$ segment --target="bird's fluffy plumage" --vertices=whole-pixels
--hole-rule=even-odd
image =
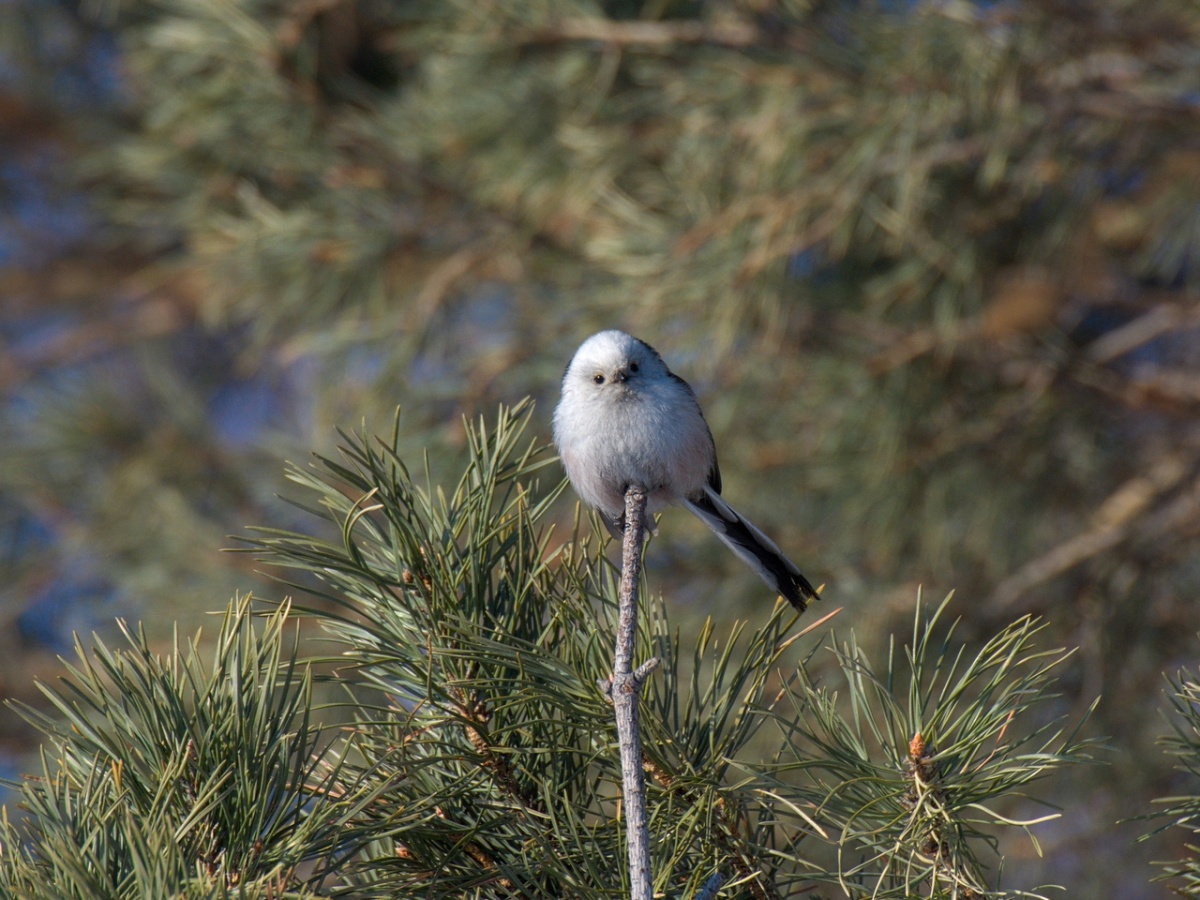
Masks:
[[[599,511],[606,524],[615,535],[623,526],[625,488],[634,483],[648,490],[648,517],[670,504],[682,503],[710,527],[759,576],[800,610],[817,595],[807,580],[764,533],[738,513],[720,496],[721,482],[713,438],[690,385],[670,371],[658,353],[646,343],[623,332],[612,330],[594,334],[579,347],[564,373],[561,398],[554,414],[554,439],[570,481],[582,499]]]

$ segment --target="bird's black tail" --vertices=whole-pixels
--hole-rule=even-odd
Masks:
[[[739,514],[713,489],[706,487],[703,498],[684,500],[685,506],[710,527],[725,544],[757,573],[763,581],[784,597],[799,611],[806,609],[808,602],[818,598],[817,592],[791,561],[787,559],[774,542],[752,523]]]

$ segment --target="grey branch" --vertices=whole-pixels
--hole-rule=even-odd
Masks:
[[[652,900],[652,886],[644,776],[638,712],[640,685],[658,661],[652,660],[639,667],[635,674],[632,663],[637,629],[637,608],[647,495],[645,487],[630,485],[625,494],[625,522],[618,622],[611,693],[616,720],[623,780],[623,793],[631,883],[631,900]]]

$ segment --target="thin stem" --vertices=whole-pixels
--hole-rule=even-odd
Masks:
[[[623,539],[622,576],[620,587],[619,619],[614,662],[614,674],[633,674],[632,662],[636,635],[642,547],[645,539],[645,514],[647,495],[645,489],[632,484],[627,489],[625,497],[626,505]]]
[[[645,531],[646,489],[632,484],[627,488],[618,622],[612,687],[623,779],[623,793],[631,883],[631,900],[652,900],[652,888],[644,776],[638,710],[641,682],[652,666],[642,666],[635,674],[632,663],[637,625],[637,611],[642,547]]]

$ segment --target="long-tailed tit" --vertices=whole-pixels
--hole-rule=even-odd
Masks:
[[[625,490],[634,483],[648,491],[647,517],[677,501],[697,516],[772,588],[801,611],[818,593],[771,539],[731,507],[720,495],[721,479],[712,435],[690,385],[669,370],[653,347],[621,331],[611,330],[594,334],[580,346],[564,373],[561,398],[553,416],[554,440],[571,483],[582,499],[597,510],[615,538],[624,528]]]

